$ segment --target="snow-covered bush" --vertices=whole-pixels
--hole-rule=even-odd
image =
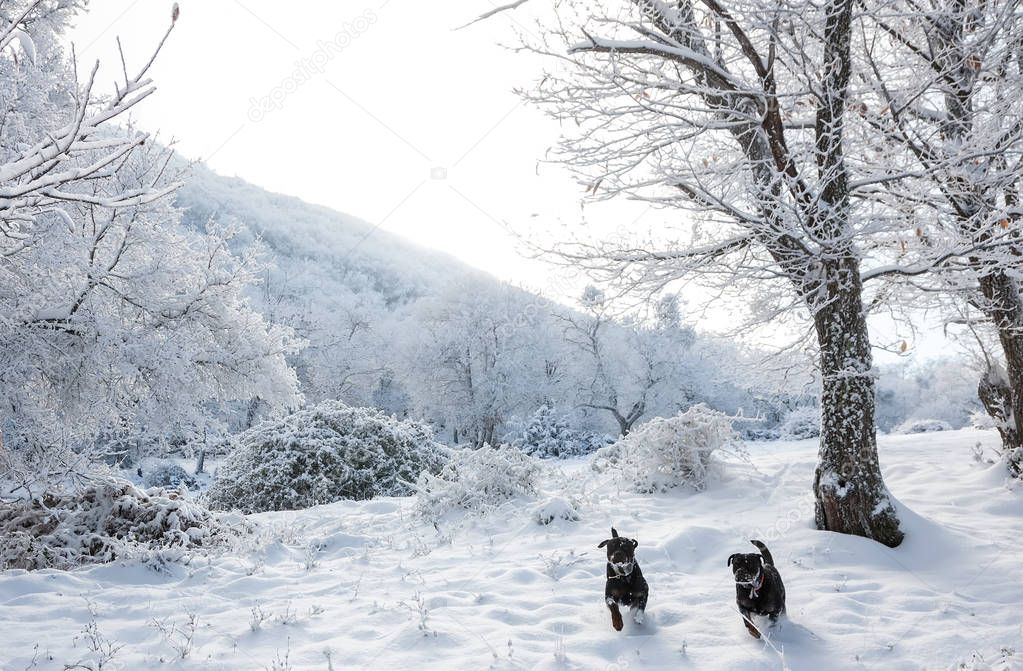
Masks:
[[[477,450],[467,449],[456,450],[447,464],[436,474],[425,472],[421,475],[416,486],[418,511],[427,518],[435,518],[451,510],[462,509],[474,512],[485,512],[494,507],[517,496],[534,494],[537,490],[537,481],[541,468],[538,460],[509,445],[494,448],[486,445]]]
[[[625,487],[641,493],[662,492],[680,486],[687,486],[699,491],[706,488],[712,464],[711,457],[716,450],[730,449],[740,454],[742,449],[729,417],[700,403],[674,417],[652,419],[612,445],[598,450],[594,456],[592,467],[598,472],[610,474]]]
[[[412,493],[412,485],[423,472],[435,472],[443,465],[447,449],[433,441],[430,428],[417,422],[397,420],[372,409],[350,407],[338,401],[327,401],[315,407],[258,425],[237,436],[238,447],[228,457],[217,473],[208,493],[211,506],[222,509],[237,509],[245,513],[301,509],[345,499],[367,499],[379,496],[403,496]]]
[[[175,488],[182,486],[194,490],[197,486],[197,480],[181,466],[171,462],[160,462],[151,466],[143,472],[143,482],[146,487]]]
[[[800,440],[819,437],[820,433],[820,409],[814,406],[801,406],[792,410],[787,414],[779,427],[780,438],[784,440]]]
[[[46,493],[30,501],[22,500],[0,504],[0,569],[15,568],[31,569],[50,568],[66,569],[86,564],[103,563],[130,556],[142,556],[149,552],[170,549],[184,550],[212,547],[226,542],[238,533],[235,529],[219,520],[214,514],[192,501],[179,497],[176,492],[154,488],[144,491],[124,480],[104,478],[74,493]]]
[[[910,419],[896,427],[894,432],[900,434],[913,434],[944,431],[951,431],[953,428],[950,423],[942,420],[932,419]]]
[[[539,525],[546,525],[550,524],[556,520],[561,520],[574,522],[579,521],[580,517],[575,507],[571,502],[564,498],[555,496],[546,500],[533,509],[533,517]]]
[[[998,428],[999,424],[998,420],[992,417],[984,410],[976,410],[970,414],[970,426],[975,429],[986,430],[993,430]]]
[[[537,409],[513,439],[511,444],[527,454],[541,458],[563,458],[589,454],[612,441],[606,436],[574,428],[568,416],[560,415],[552,405],[544,404]]]
[[[781,439],[781,434],[778,428],[767,428],[750,426],[746,426],[738,431],[739,435],[743,440],[750,441],[772,441]]]

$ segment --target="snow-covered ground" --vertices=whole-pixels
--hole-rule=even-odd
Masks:
[[[901,502],[907,541],[894,551],[868,541],[814,530],[809,490],[815,454],[815,441],[750,444],[752,465],[734,464],[708,492],[645,496],[597,488],[583,461],[545,464],[549,471],[541,497],[509,503],[484,518],[447,517],[436,527],[415,517],[411,498],[327,505],[301,512],[256,515],[262,530],[239,552],[157,571],[135,562],[73,571],[8,572],[0,576],[0,668],[5,669],[59,669],[79,661],[95,664],[108,644],[113,652],[104,669],[453,669],[572,669],[620,671],[638,669],[1023,669],[1023,584],[1019,540],[1023,527],[1023,489],[1009,490],[1000,467],[974,463],[972,446],[997,444],[993,432],[963,431],[881,438],[881,457],[889,487]],[[734,590],[725,560],[733,552],[753,552],[750,537],[766,541],[787,584],[789,619],[762,641],[749,638],[734,608]],[[604,556],[596,547],[612,526],[639,540],[638,558],[652,589],[646,624],[613,631],[603,602]],[[573,500],[581,520],[537,524],[536,508],[557,495]]]

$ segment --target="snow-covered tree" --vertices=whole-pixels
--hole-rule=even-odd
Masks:
[[[655,239],[565,245],[559,252],[595,277],[652,293],[692,276],[719,280],[723,289],[758,293],[761,316],[802,310],[812,319],[822,386],[822,430],[819,462],[813,486],[817,527],[865,536],[894,547],[902,541],[895,505],[881,477],[876,446],[871,342],[867,327],[860,243],[869,232],[852,209],[856,175],[845,160],[845,132],[851,72],[854,0],[777,6],[748,2],[630,0],[606,7],[575,1],[557,3],[558,18],[534,50],[558,61],[528,98],[574,129],[560,146],[563,162],[578,172],[595,198],[631,197],[663,208],[671,231]]]
[[[470,276],[451,283],[441,295],[423,301],[416,313],[421,324],[419,337],[411,341],[409,385],[413,387],[421,408],[434,408],[440,422],[451,429],[454,442],[464,442],[479,447],[485,444],[494,445],[504,422],[517,412],[531,411],[543,402],[552,376],[557,376],[557,367],[548,353],[552,339],[537,336],[543,329],[543,316],[530,302],[543,300],[511,287],[490,287]]]
[[[610,414],[616,422],[619,435],[627,435],[634,425],[653,408],[671,414],[689,405],[693,398],[692,381],[684,377],[686,354],[694,339],[692,331],[682,325],[676,296],[666,295],[658,305],[653,326],[648,326],[634,319],[623,323],[614,319],[613,307],[603,291],[592,285],[586,287],[580,300],[581,313],[569,312],[557,315],[563,325],[565,340],[582,355],[576,364],[585,371],[586,385],[580,388],[579,405]]]
[[[4,436],[5,458],[21,461],[20,485],[36,477],[78,470],[91,455],[85,448],[100,435],[114,436],[133,432],[186,434],[209,424],[217,403],[259,397],[278,407],[299,402],[295,376],[285,359],[299,345],[289,328],[271,325],[252,308],[244,293],[265,266],[255,250],[238,257],[229,250],[232,229],[216,228],[204,233],[185,229],[168,197],[182,177],[168,170],[170,153],[126,123],[126,113],[155,90],[147,75],[156,53],[132,73],[130,55],[124,55],[124,78],[110,95],[99,96],[93,90],[98,64],[84,85],[80,85],[58,39],[81,2],[4,3],[5,13],[18,4],[23,10],[1,17],[0,35],[21,35],[18,50],[2,40],[0,98],[5,115],[0,131],[0,429]]]
[[[997,421],[1012,473],[1023,476],[1023,325],[1023,301],[1018,280],[1023,243],[1019,230],[1021,164],[1018,157],[1023,145],[1023,62],[1019,48],[1023,31],[1019,3],[1014,0],[985,1],[941,0],[924,8],[912,1],[891,0],[874,4],[864,20],[872,38],[863,47],[862,83],[856,87],[857,104],[870,138],[860,144],[864,153],[884,154],[889,170],[861,196],[884,204],[902,229],[888,241],[899,261],[874,271],[900,285],[928,293],[949,313],[949,321],[982,330],[993,329],[999,353],[989,357],[979,383],[979,395],[989,414]],[[936,267],[942,272],[921,278],[921,270]]]
[[[542,458],[563,458],[587,454],[607,444],[609,436],[580,429],[578,421],[570,415],[563,414],[551,404],[546,403],[539,407],[514,435],[510,437],[511,445],[530,455]]]

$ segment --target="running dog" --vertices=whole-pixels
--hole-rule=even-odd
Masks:
[[[727,563],[732,569],[736,585],[736,602],[748,632],[756,638],[761,638],[761,633],[751,620],[752,615],[768,616],[773,625],[785,611],[785,589],[780,575],[774,565],[773,558],[767,547],[760,540],[751,540],[752,544],[757,547],[760,553],[738,553],[730,556]]]
[[[612,538],[602,541],[597,548],[607,548],[607,579],[605,589],[605,601],[611,613],[612,625],[616,631],[621,631],[623,627],[622,615],[619,609],[620,605],[629,607],[634,621],[642,625],[648,597],[648,585],[635,558],[635,550],[638,545],[636,540],[619,536],[617,529],[611,528]]]

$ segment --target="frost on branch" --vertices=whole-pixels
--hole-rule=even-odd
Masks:
[[[351,407],[337,401],[327,401],[313,408],[297,412],[282,419],[267,421],[239,435],[236,441],[238,446],[218,472],[207,495],[212,506],[221,509],[237,509],[245,513],[301,509],[345,499],[361,500],[381,496],[403,496],[411,493],[411,485],[424,471],[436,472],[443,464],[446,449],[434,442],[429,427],[412,421],[401,421],[371,409]]]
[[[182,551],[213,547],[226,542],[238,533],[207,510],[193,502],[180,497],[177,492],[154,488],[144,491],[123,480],[105,478],[73,494],[46,493],[30,501],[21,500],[0,504],[0,569],[18,568],[27,569],[53,568],[66,569],[88,564],[105,563],[132,556],[144,556],[154,551]]]
[[[640,426],[627,436],[612,445],[597,451],[591,464],[594,470],[611,474],[622,486],[640,493],[664,492],[675,487],[689,487],[700,492],[708,486],[713,467],[712,457],[715,452],[728,449],[741,455],[741,446],[728,416],[700,404],[672,418],[656,418]]]
[[[484,513],[505,502],[519,496],[535,494],[541,469],[539,461],[508,445],[503,445],[497,448],[486,446],[476,450],[463,449],[454,451],[451,459],[438,474],[423,473],[417,484],[417,509],[425,518],[434,519],[452,510],[464,509],[471,512]]]

